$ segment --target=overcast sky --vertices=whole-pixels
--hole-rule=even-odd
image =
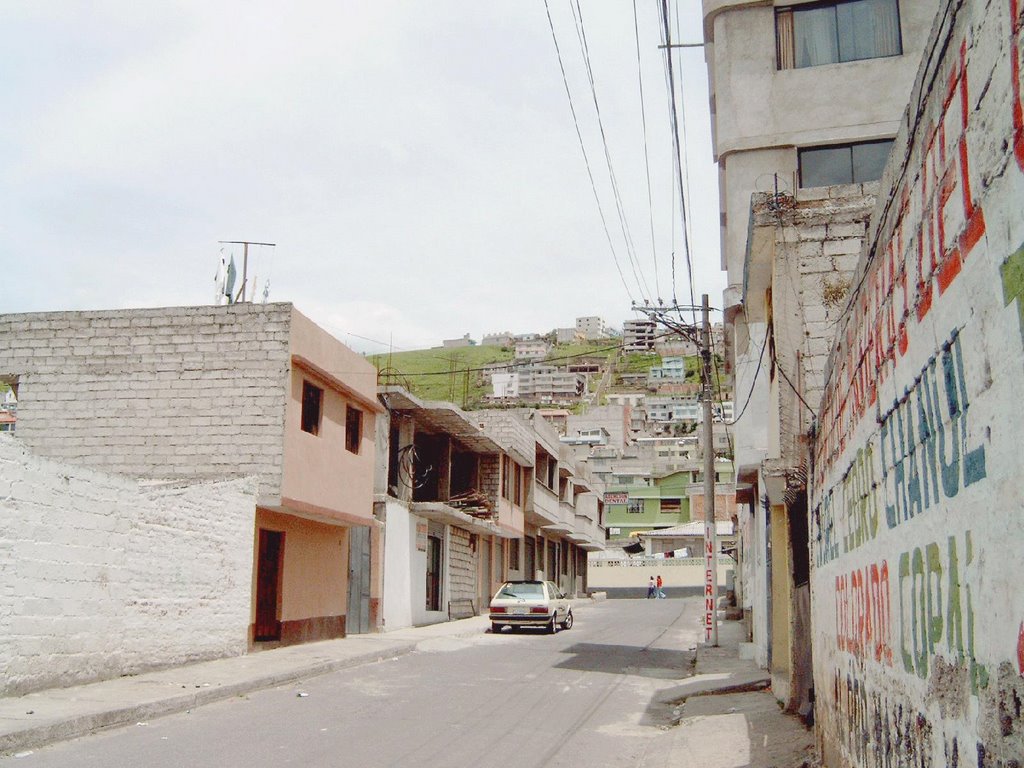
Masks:
[[[250,248],[250,278],[275,301],[288,301],[354,348],[375,353],[385,341],[400,349],[436,346],[443,339],[505,330],[540,332],[571,325],[578,315],[600,315],[616,327],[630,315],[630,299],[672,299],[671,252],[675,243],[676,293],[681,304],[690,302],[678,212],[673,213],[673,172],[667,88],[659,34],[659,0],[637,0],[653,209],[654,247],[652,243],[632,4],[629,0],[579,0],[607,145],[640,270],[635,274],[624,241],[574,19],[568,0],[548,0],[585,146],[618,264],[612,254],[574,127],[543,0],[274,2],[7,2],[0,16],[0,103],[6,105],[0,127],[0,312],[167,306],[214,303],[214,277],[222,246],[241,268],[241,247],[217,245],[219,240],[267,240],[276,249]],[[695,294],[708,293],[719,306],[725,277],[719,270],[717,179],[711,157],[706,71],[701,48],[677,50],[682,63]],[[677,0],[682,41],[700,41],[700,0]]]

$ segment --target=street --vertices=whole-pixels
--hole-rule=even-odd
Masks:
[[[673,717],[672,705],[660,704],[692,669],[693,650],[699,638],[700,601],[692,599],[602,601],[577,611],[575,627],[552,636],[529,631],[427,640],[416,652],[396,659],[337,672],[129,727],[112,730],[1,760],[29,768],[145,766],[342,766],[611,766],[661,764],[671,741],[666,730]]]

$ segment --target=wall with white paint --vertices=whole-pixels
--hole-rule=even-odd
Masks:
[[[1020,516],[1024,313],[1024,108],[1021,98],[1024,7],[1020,0],[943,3],[886,174],[829,366],[814,452],[811,512],[814,666],[819,741],[828,766],[935,765],[1019,766],[1024,750],[1024,593],[1018,580],[1024,560],[1024,517]]]
[[[246,653],[253,554],[252,534],[257,482],[252,478],[194,483],[147,483],[34,456],[15,438],[0,436],[0,638],[0,697],[53,687],[61,687],[213,658]]]

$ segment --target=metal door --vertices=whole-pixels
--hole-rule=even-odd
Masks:
[[[370,632],[369,608],[370,596],[370,528],[366,526],[355,526],[349,529],[349,571],[348,598],[345,634],[360,634]]]

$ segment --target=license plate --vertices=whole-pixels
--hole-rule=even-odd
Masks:
[[[528,615],[528,609],[524,607],[512,607],[511,611],[513,615]]]

